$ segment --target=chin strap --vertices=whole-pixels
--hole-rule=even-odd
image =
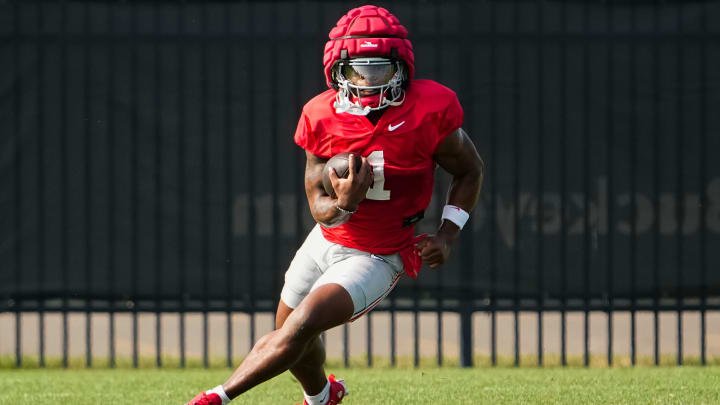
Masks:
[[[336,113],[348,113],[354,115],[362,116],[366,116],[372,110],[370,106],[361,107],[358,102],[354,103],[346,102],[342,103],[337,101],[332,105],[335,109]]]
[[[344,90],[340,89],[336,97],[336,100],[333,105],[335,109],[336,113],[348,113],[354,115],[364,116],[375,110],[379,110],[391,106],[398,106],[402,105],[405,99],[405,93],[402,89],[402,96],[399,100],[391,101],[385,97],[381,97],[382,104],[377,107],[372,107],[369,105],[363,106],[359,101],[351,102],[347,96],[340,93]]]

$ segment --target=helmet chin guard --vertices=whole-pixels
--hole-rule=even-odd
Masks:
[[[325,68],[326,81],[328,86],[338,91],[334,107],[338,113],[345,112],[356,115],[366,115],[371,111],[402,104],[405,97],[404,92],[414,74],[414,56],[411,43],[407,38],[407,30],[394,15],[384,8],[369,5],[353,9],[340,19],[329,35],[330,40],[326,43],[323,61]],[[382,83],[358,83],[343,75],[342,66],[376,65],[395,65],[395,75]]]

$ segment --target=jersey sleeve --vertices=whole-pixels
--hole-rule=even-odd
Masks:
[[[455,93],[450,91],[445,108],[439,112],[436,123],[437,127],[437,138],[433,150],[449,135],[454,131],[461,127],[464,119],[464,112]]]
[[[294,138],[295,143],[305,150],[306,150],[314,154],[317,147],[317,140],[312,128],[309,117],[303,108],[295,133]]]

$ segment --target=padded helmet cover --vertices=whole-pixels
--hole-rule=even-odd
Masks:
[[[400,59],[406,64],[408,71],[408,81],[414,77],[414,56],[411,43],[407,38],[407,31],[397,18],[386,9],[370,5],[366,5],[351,10],[338,21],[336,26],[329,33],[330,40],[325,45],[323,61],[327,85],[331,88],[336,88],[331,72],[335,63],[343,57],[350,59],[360,57],[367,57],[374,56]],[[343,50],[347,50],[345,56]]]

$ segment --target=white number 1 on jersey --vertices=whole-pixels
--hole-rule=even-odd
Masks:
[[[368,163],[372,166],[374,177],[374,182],[371,188],[369,188],[366,194],[366,198],[374,200],[390,200],[390,190],[385,190],[384,187],[385,180],[384,173],[384,155],[383,151],[374,151],[367,156]]]

